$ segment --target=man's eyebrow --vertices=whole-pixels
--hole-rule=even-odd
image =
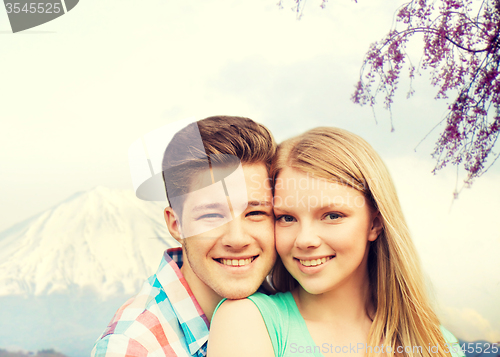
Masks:
[[[204,204],[198,205],[192,208],[190,212],[196,212],[208,210],[213,209],[224,209],[224,210],[228,209],[228,204],[226,203],[207,203],[209,204]],[[266,206],[272,206],[272,203],[269,201],[263,201],[253,200],[247,202],[247,207]]]
[[[265,201],[251,200],[253,201],[248,201],[248,206],[272,206],[272,203],[269,201]]]
[[[192,208],[191,212],[196,212],[211,209],[227,209],[228,207],[227,203],[208,203],[210,204],[206,204],[198,205]]]

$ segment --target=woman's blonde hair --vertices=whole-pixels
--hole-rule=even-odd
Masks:
[[[375,241],[370,244],[368,260],[368,274],[370,283],[371,297],[375,312],[368,339],[368,346],[391,346],[392,356],[399,345],[406,351],[397,355],[416,356],[445,356],[445,341],[442,334],[439,321],[431,306],[427,295],[418,257],[402,212],[393,182],[386,167],[380,157],[366,141],[356,135],[342,129],[327,127],[320,127],[309,131],[297,137],[285,141],[278,146],[278,150],[271,166],[270,176],[275,184],[280,171],[287,166],[319,178],[335,181],[349,186],[363,193],[374,209],[379,211],[383,224],[383,230]],[[277,291],[289,291],[298,285],[297,281],[287,272],[279,258],[272,273],[272,282]],[[438,346],[438,352],[433,354],[429,350],[429,346]]]

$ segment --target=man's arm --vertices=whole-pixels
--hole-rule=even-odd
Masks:
[[[245,299],[240,300],[227,300],[220,306],[212,320],[210,331],[208,346],[208,357],[253,357],[257,356],[268,357],[274,357],[273,347],[266,326],[258,308],[251,300]]]

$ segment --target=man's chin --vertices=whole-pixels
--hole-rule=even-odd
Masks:
[[[257,291],[258,287],[258,286],[253,289],[244,289],[228,290],[224,291],[220,294],[219,295],[230,300],[236,300],[245,298],[251,295]]]

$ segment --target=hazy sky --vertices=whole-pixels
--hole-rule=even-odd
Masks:
[[[430,156],[438,133],[434,132],[414,151],[415,147],[443,116],[447,103],[432,100],[436,91],[427,84],[425,73],[415,81],[416,95],[407,101],[407,82],[401,83],[393,113],[395,132],[391,133],[388,113],[380,106],[376,108],[378,125],[370,108],[360,108],[349,100],[358,78],[363,56],[371,43],[381,38],[389,30],[394,11],[402,1],[360,0],[356,3],[349,0],[330,1],[324,10],[319,8],[320,1],[309,0],[301,21],[296,20],[289,1],[281,11],[274,0],[237,1],[233,0],[173,1],[82,0],[71,12],[49,23],[18,34],[11,34],[6,13],[0,10],[0,217],[0,231],[54,205],[74,193],[100,185],[116,188],[132,188],[127,157],[128,147],[140,136],[169,122],[192,116],[199,118],[220,114],[248,116],[267,125],[279,141],[313,127],[331,125],[351,130],[368,140],[383,157],[393,175],[404,210],[432,287],[443,323],[458,336],[467,339],[500,340],[500,231],[498,218],[500,211],[500,163],[452,203],[452,193],[455,187],[456,171],[450,167],[435,176],[431,174],[434,162]],[[410,50],[418,58],[418,42]]]

